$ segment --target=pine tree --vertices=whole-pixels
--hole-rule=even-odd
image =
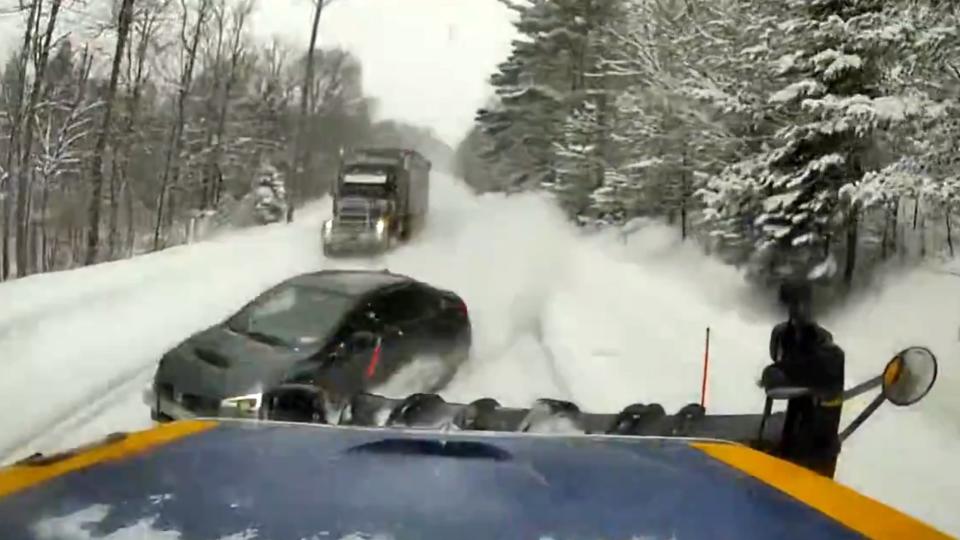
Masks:
[[[516,26],[522,37],[514,41],[512,53],[491,78],[498,97],[497,103],[478,112],[477,121],[483,133],[492,143],[483,156],[493,163],[497,174],[509,178],[509,184],[522,188],[542,187],[552,191],[574,212],[585,209],[589,192],[600,184],[609,147],[606,139],[610,122],[607,81],[600,68],[606,45],[604,27],[615,20],[621,0],[536,0],[525,6],[512,6],[519,14]]]
[[[764,32],[757,33],[758,42],[752,50],[759,52],[762,65],[771,66],[778,89],[772,92],[759,86],[753,91],[764,101],[754,113],[771,130],[761,150],[726,169],[704,194],[711,216],[720,219],[718,233],[754,242],[754,262],[761,275],[774,276],[805,274],[815,265],[842,252],[845,258],[843,277],[849,284],[855,269],[861,207],[844,203],[840,196],[842,187],[885,165],[881,142],[887,130],[932,111],[930,99],[917,92],[892,93],[884,85],[886,75],[895,67],[903,50],[915,46],[913,31],[902,23],[903,6],[876,1],[829,2],[824,0],[790,0],[785,18],[770,11]],[[741,217],[731,224],[731,205]]]

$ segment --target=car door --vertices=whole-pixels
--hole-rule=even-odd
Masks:
[[[343,321],[328,342],[327,346],[317,355],[315,362],[302,366],[301,370],[290,378],[289,382],[293,382],[318,385],[341,393],[348,394],[363,390],[366,384],[365,369],[373,355],[376,345],[376,325],[370,316],[370,304],[365,302],[356,307],[344,317]]]
[[[391,290],[378,297],[372,304],[378,329],[383,338],[382,344],[381,371],[372,382],[379,383],[411,361],[418,354],[426,352],[430,342],[430,334],[424,323],[430,318],[432,313],[430,299],[423,287],[414,284]]]

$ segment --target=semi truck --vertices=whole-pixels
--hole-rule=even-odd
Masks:
[[[424,227],[428,210],[430,161],[414,150],[399,148],[365,148],[343,153],[333,196],[333,217],[323,224],[322,235],[323,253],[329,256],[369,255],[383,253],[399,243],[406,242]]]

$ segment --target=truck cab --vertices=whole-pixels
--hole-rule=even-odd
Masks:
[[[346,156],[341,163],[333,199],[333,217],[324,223],[322,234],[324,253],[328,255],[380,253],[389,249],[398,242],[407,240],[423,226],[427,209],[430,162],[414,151],[403,149],[367,149]]]

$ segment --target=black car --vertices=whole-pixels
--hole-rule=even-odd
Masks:
[[[162,357],[155,375],[151,403],[153,419],[161,421],[195,416],[257,416],[263,392],[282,383],[314,384],[341,396],[379,388],[390,380],[401,368],[420,358],[437,367],[425,371],[434,376],[419,391],[439,391],[453,376],[469,354],[472,332],[467,307],[459,295],[399,274],[381,271],[329,270],[295,276],[268,290],[225,321],[190,337]]]

